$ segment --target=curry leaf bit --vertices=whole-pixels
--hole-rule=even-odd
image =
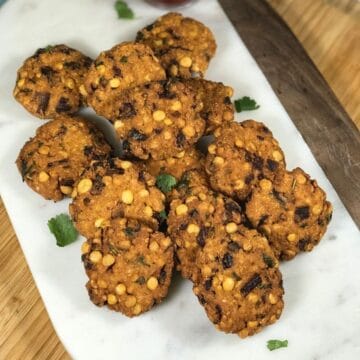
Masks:
[[[61,247],[63,247],[72,243],[77,239],[78,233],[74,226],[70,217],[66,214],[60,214],[53,218],[48,221],[48,227],[52,234],[53,233],[56,239],[56,244]]]
[[[267,343],[267,348],[271,351],[281,348],[289,346],[288,345],[288,340],[269,340]]]
[[[164,173],[159,175],[158,175],[156,179],[156,185],[161,191],[165,193],[169,192],[176,186],[177,182],[175,177],[169,174]]]
[[[254,110],[258,109],[260,107],[256,102],[255,100],[247,96],[245,96],[240,99],[238,99],[234,101],[236,112],[238,112]]]
[[[118,16],[118,18],[127,19],[134,19],[134,13],[132,9],[130,8],[129,7],[125,1],[119,0],[115,2],[115,8],[117,12]]]

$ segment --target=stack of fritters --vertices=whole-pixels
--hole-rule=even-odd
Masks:
[[[30,187],[47,199],[60,200],[65,196],[71,196],[70,213],[77,229],[86,239],[82,246],[82,258],[89,280],[86,286],[93,302],[132,317],[146,311],[166,297],[174,267],[194,283],[193,290],[210,319],[218,329],[245,337],[256,333],[279,318],[284,304],[279,260],[290,259],[301,251],[310,251],[321,239],[331,218],[332,208],[321,188],[300,168],[287,172],[284,154],[270,130],[262,123],[252,120],[234,123],[233,89],[218,82],[208,81],[203,78],[216,49],[215,38],[208,28],[199,22],[176,13],[168,13],[137,33],[136,42],[125,42],[101,53],[93,62],[79,52],[62,45],[38,50],[19,70],[14,95],[19,102],[36,117],[55,118],[39,128],[35,136],[26,143],[16,161],[23,178]],[[123,148],[122,158],[114,157],[104,137],[94,125],[74,114],[85,103],[111,122]],[[206,153],[199,150],[204,135],[214,135]],[[164,193],[156,186],[159,175],[168,182]]]

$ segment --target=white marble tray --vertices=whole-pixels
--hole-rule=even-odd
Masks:
[[[152,8],[140,1],[128,1],[137,14],[137,19],[132,21],[117,20],[112,1],[96,0],[9,0],[0,10],[0,191],[20,243],[56,331],[69,353],[76,359],[258,359],[360,359],[360,273],[359,269],[360,249],[359,232],[302,138],[276,97],[262,73],[215,0],[201,0],[183,12],[206,23],[215,33],[218,43],[218,50],[208,72],[208,78],[228,83],[236,89],[236,97],[247,95],[256,99],[261,105],[259,110],[238,115],[239,120],[253,117],[266,123],[278,138],[286,154],[289,168],[299,165],[315,177],[326,191],[334,206],[333,220],[323,241],[312,253],[298,256],[295,260],[281,265],[284,279],[286,305],[281,320],[254,337],[242,340],[235,335],[226,335],[215,330],[191,290],[191,283],[175,276],[169,296],[164,303],[142,316],[132,319],[92,305],[84,287],[86,279],[80,259],[80,241],[64,248],[58,248],[46,225],[48,219],[61,212],[67,212],[67,200],[56,204],[45,201],[23,184],[14,164],[19,149],[42,122],[28,114],[11,96],[17,69],[24,59],[39,47],[64,42],[92,56],[122,41],[134,38],[136,30],[147,24],[161,14],[160,10]],[[288,348],[270,352],[266,347],[267,339],[289,339]]]

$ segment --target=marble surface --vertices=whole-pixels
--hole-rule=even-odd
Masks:
[[[134,38],[137,30],[161,14],[160,10],[151,7],[139,0],[129,1],[137,16],[134,21],[117,20],[112,1],[94,0],[10,0],[1,7],[0,14],[0,151],[0,192],[31,270],[57,334],[74,359],[85,359],[125,358],[130,359],[262,359],[360,359],[360,272],[358,268],[360,253],[360,234],[340,200],[256,64],[215,0],[200,0],[192,7],[185,9],[184,13],[205,22],[214,32],[218,42],[218,51],[208,70],[208,78],[234,86],[236,98],[245,95],[255,98],[261,106],[258,110],[237,115],[238,121],[252,117],[266,123],[280,142],[287,156],[288,168],[300,166],[312,175],[326,191],[334,206],[334,216],[327,233],[318,247],[311,253],[298,256],[295,260],[281,265],[284,279],[286,305],[281,320],[254,337],[242,340],[235,335],[226,335],[215,330],[191,290],[191,284],[176,275],[171,287],[169,297],[153,310],[135,319],[130,319],[91,304],[84,286],[86,278],[80,259],[81,240],[65,248],[58,248],[46,225],[48,218],[67,210],[68,202],[53,203],[45,201],[23,184],[14,164],[19,149],[42,122],[28,114],[11,96],[17,69],[24,59],[39,47],[64,42],[94,57],[102,50],[122,41]],[[289,347],[271,352],[265,347],[268,339],[289,339]]]

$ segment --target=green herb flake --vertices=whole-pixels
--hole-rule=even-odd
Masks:
[[[22,181],[25,181],[25,178],[29,176],[31,176],[32,171],[34,167],[34,166],[32,163],[29,167],[26,161],[22,159],[21,162],[21,171]]]
[[[49,52],[55,47],[53,45],[49,45],[45,47],[44,50],[45,52]]]
[[[134,19],[135,16],[134,13],[130,7],[129,9],[129,7],[125,1],[119,0],[115,2],[115,8],[117,12],[118,16],[118,18],[125,19]]]
[[[263,253],[263,260],[266,265],[270,268],[273,268],[275,265],[274,259],[270,256],[265,253]]]
[[[240,99],[238,99],[234,101],[236,112],[249,111],[258,109],[261,106],[257,104],[255,100],[247,96],[245,96]]]
[[[288,340],[269,340],[267,343],[267,348],[271,351],[281,348],[286,347],[288,347]]]
[[[133,228],[127,227],[123,230],[126,236],[130,237],[134,236],[135,230]]]
[[[116,256],[119,255],[120,251],[117,247],[111,244],[109,244],[109,251],[112,255]]]
[[[165,210],[161,210],[159,213],[159,217],[161,221],[165,221],[167,218],[167,214]]]
[[[187,188],[188,187],[190,182],[189,179],[188,174],[184,174],[179,181],[176,186],[179,189],[183,188]]]
[[[142,255],[141,255],[137,257],[136,262],[136,263],[146,266],[150,266],[150,265],[146,263],[145,257]]]
[[[58,247],[63,247],[72,243],[77,239],[78,233],[75,228],[70,217],[66,214],[60,214],[53,218],[48,221],[48,227],[52,234],[53,233],[56,239],[56,243]]]
[[[169,174],[164,173],[159,175],[158,175],[156,179],[156,185],[161,191],[165,193],[169,192],[176,186],[177,182],[175,177]]]
[[[142,276],[138,278],[135,282],[139,284],[140,285],[146,284],[145,283],[145,278]]]
[[[120,62],[123,63],[127,63],[128,61],[128,57],[127,56],[123,56],[120,58]]]

